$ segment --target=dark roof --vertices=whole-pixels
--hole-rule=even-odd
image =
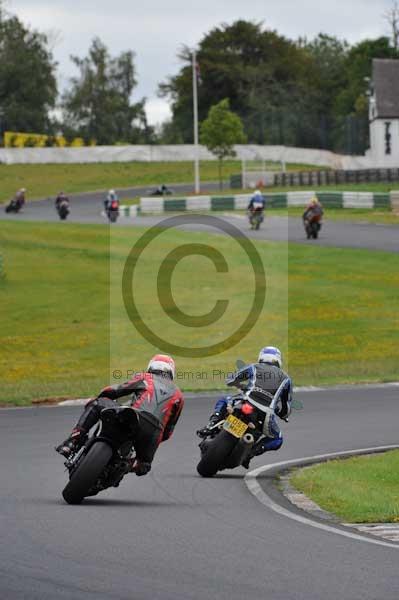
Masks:
[[[376,97],[377,118],[399,118],[399,59],[373,59],[372,66],[372,79],[375,97]]]

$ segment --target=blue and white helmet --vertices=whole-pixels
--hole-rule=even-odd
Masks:
[[[258,361],[260,363],[264,363],[274,365],[280,368],[282,367],[282,356],[281,351],[276,347],[268,346],[261,349],[259,354]]]

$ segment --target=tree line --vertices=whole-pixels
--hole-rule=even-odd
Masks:
[[[373,58],[399,58],[397,27],[399,20],[395,12],[389,14],[393,31],[392,42],[388,36],[365,40],[353,45],[336,37],[321,33],[314,39],[291,40],[259,23],[242,20],[216,27],[203,36],[197,48],[198,71],[199,119],[203,123],[212,107],[227,99],[231,110],[241,119],[247,143],[288,145],[329,149],[342,152],[361,153],[368,147],[368,82]],[[47,35],[29,28],[16,17],[4,11],[0,1],[0,136],[6,131],[29,132],[51,136],[62,135],[67,139],[81,138],[87,143],[107,144],[138,143],[193,143],[193,128],[191,48],[182,47],[179,56],[181,67],[177,74],[160,83],[158,94],[171,102],[172,119],[156,130],[147,123],[144,98],[134,103],[132,99],[137,83],[134,51],[128,50],[114,57],[100,38],[93,39],[86,57],[71,56],[77,73],[61,93],[57,88],[57,68]]]

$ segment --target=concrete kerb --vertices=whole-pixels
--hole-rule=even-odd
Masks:
[[[250,472],[245,476],[244,480],[250,492],[266,507],[283,516],[309,526],[355,540],[392,548],[399,549],[399,543],[393,543],[393,539],[399,542],[399,524],[386,524],[384,528],[379,524],[364,525],[360,524],[343,523],[335,516],[325,511],[303,494],[294,490],[289,483],[290,473],[294,467],[299,468],[308,466],[333,459],[372,454],[385,452],[391,450],[399,449],[398,444],[358,449],[311,456],[275,463],[258,468]],[[265,490],[258,481],[258,477],[268,474],[282,484],[282,490],[277,490],[277,486],[273,486],[274,500],[271,493]]]

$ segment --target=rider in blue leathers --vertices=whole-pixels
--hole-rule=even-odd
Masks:
[[[243,389],[251,389],[250,395],[254,400],[258,399],[264,403],[270,402],[280,388],[279,398],[275,411],[276,416],[287,422],[291,411],[292,395],[292,381],[282,369],[282,358],[280,350],[275,347],[267,346],[260,351],[257,363],[248,365],[227,381],[227,385],[234,385]],[[254,445],[250,455],[243,466],[249,469],[249,463],[252,458],[272,450],[277,450],[283,445],[283,437],[276,419],[273,414],[268,423],[267,435],[261,435]],[[196,433],[201,437],[208,437],[211,428],[226,417],[228,405],[233,405],[241,399],[241,393],[236,396],[227,395],[218,400],[210,417],[208,425]],[[237,381],[238,377],[246,380],[243,385]]]
[[[256,190],[251,198],[247,208],[248,211],[259,210],[265,211],[266,203],[265,199],[260,190]]]
[[[256,190],[250,200],[247,209],[250,224],[252,229],[259,229],[260,225],[264,219],[264,214],[266,203],[265,199],[260,190]]]

